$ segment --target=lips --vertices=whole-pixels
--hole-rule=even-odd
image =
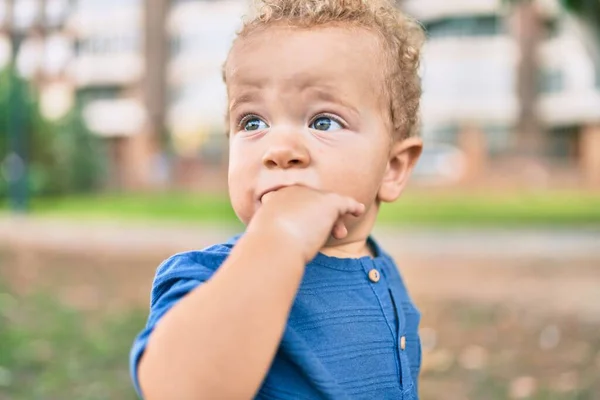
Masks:
[[[259,197],[258,198],[261,203],[264,196],[267,194],[292,185],[291,184],[289,185],[277,185],[269,188],[260,193]]]

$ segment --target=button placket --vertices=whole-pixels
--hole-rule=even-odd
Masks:
[[[398,329],[396,313],[394,309],[393,299],[389,293],[389,287],[386,275],[383,269],[378,269],[375,263],[371,260],[361,260],[364,272],[375,295],[379,303],[380,307],[389,329],[392,339],[397,345],[398,341]],[[400,380],[403,374],[401,362],[398,354],[396,351],[395,355]]]
[[[412,393],[414,384],[410,370],[409,361],[406,351],[406,335],[405,331],[406,327],[406,322],[404,312],[400,302],[400,307],[395,308],[398,327],[398,340],[397,344],[398,348],[398,355],[400,362],[401,379],[404,395],[407,400],[413,398]],[[394,304],[398,305],[396,299],[398,298],[392,289],[389,290],[390,295]]]

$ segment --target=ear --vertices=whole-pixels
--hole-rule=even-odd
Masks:
[[[411,173],[422,152],[423,144],[421,139],[416,137],[410,137],[401,141],[395,142],[392,146],[387,166],[378,194],[378,200],[384,202],[393,202],[401,195],[407,183]]]

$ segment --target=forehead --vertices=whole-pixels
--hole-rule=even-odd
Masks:
[[[376,34],[363,28],[355,27],[338,27],[298,28],[283,26],[272,26],[238,39],[232,47],[225,69],[225,74],[228,91],[248,85],[262,87],[275,83],[286,84],[300,88],[314,86],[366,89],[381,86],[383,77],[383,54],[381,42]]]

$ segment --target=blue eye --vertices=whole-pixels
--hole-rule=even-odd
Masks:
[[[316,118],[311,124],[309,128],[322,131],[332,131],[342,129],[341,124],[334,119],[326,116]]]
[[[247,131],[256,131],[268,128],[268,125],[261,119],[257,117],[251,117],[241,121],[243,122],[240,124],[243,125],[244,130]]]

